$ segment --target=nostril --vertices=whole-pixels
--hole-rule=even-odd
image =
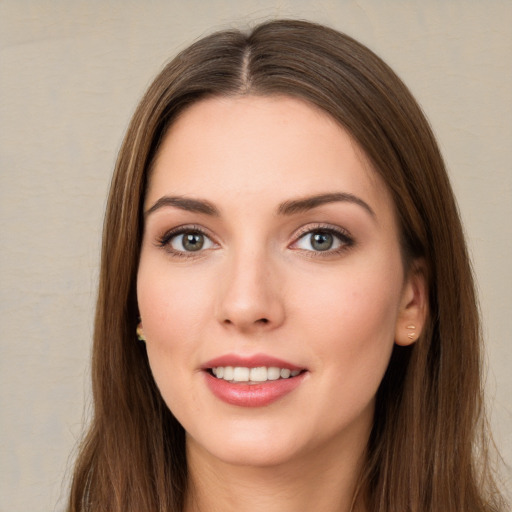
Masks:
[[[254,328],[257,330],[260,328],[269,326],[275,323],[270,318],[264,317],[259,318],[255,315],[253,318],[241,316],[239,317],[227,317],[222,320],[222,324],[227,327],[236,327],[242,329],[250,329]]]

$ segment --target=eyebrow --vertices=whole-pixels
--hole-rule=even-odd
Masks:
[[[376,216],[374,211],[364,200],[352,194],[339,192],[337,193],[328,193],[315,195],[293,200],[286,201],[280,204],[277,210],[277,214],[287,216],[307,211],[326,204],[337,202],[346,202],[358,205],[365,209],[374,219]],[[211,216],[219,217],[221,212],[210,202],[206,200],[188,198],[181,196],[163,196],[154,203],[144,214],[145,217],[164,207],[173,207],[195,213],[199,213]]]
[[[377,218],[374,211],[364,200],[352,194],[339,192],[337,193],[331,193],[321,194],[295,200],[286,201],[279,206],[278,213],[282,215],[291,215],[304,212],[322,205],[337,202],[346,202],[358,205],[365,209],[373,218]]]
[[[211,203],[209,201],[189,198],[178,196],[163,196],[154,203],[144,214],[146,217],[157,210],[163,207],[169,206],[196,213],[200,213],[212,216],[219,216],[220,214],[217,208]]]

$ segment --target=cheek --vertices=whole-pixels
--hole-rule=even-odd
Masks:
[[[333,273],[325,281],[321,287],[318,283],[305,283],[304,288],[308,290],[305,301],[301,301],[300,307],[307,313],[309,309],[311,318],[318,318],[318,325],[329,330],[331,334],[339,333],[350,334],[352,338],[364,338],[365,333],[393,332],[399,305],[401,285],[401,268],[392,267],[383,268],[381,272],[369,271],[365,269],[357,270],[352,269],[347,272]]]
[[[387,366],[394,342],[395,325],[400,301],[401,267],[393,267],[384,272],[359,272],[341,273],[330,280],[328,292],[310,286],[309,308],[303,307],[303,318],[309,318],[308,325],[311,337],[316,340],[315,356],[322,367],[327,368],[332,379],[337,383],[342,379],[344,387],[350,386],[355,392],[359,386],[368,385],[369,389],[378,387]]]
[[[156,383],[169,407],[173,409],[179,406],[180,396],[186,395],[188,404],[193,407],[194,399],[193,390],[184,392],[186,380],[196,370],[198,362],[197,351],[207,314],[211,309],[207,299],[212,295],[206,293],[204,280],[191,278],[175,272],[171,275],[163,269],[149,263],[142,262],[139,271],[137,287],[138,305],[143,325],[149,362]]]
[[[357,290],[349,290],[350,281],[344,280],[345,291],[332,295],[329,301],[326,296],[323,301],[319,300],[315,302],[315,320],[309,324],[318,326],[313,331],[315,338],[315,350],[313,355],[322,393],[312,395],[309,400],[322,410],[321,421],[323,429],[334,434],[352,425],[356,428],[366,429],[367,422],[372,422],[375,397],[389,362],[394,342],[394,323],[396,316],[396,301],[394,297],[374,287],[367,288],[358,282]],[[315,424],[315,429],[321,426]]]
[[[137,299],[146,337],[158,344],[167,345],[171,348],[194,338],[204,322],[205,311],[210,309],[207,290],[208,281],[202,276],[179,272],[170,272],[148,262],[148,264],[141,264],[139,271],[137,287]]]

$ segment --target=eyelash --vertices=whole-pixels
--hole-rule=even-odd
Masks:
[[[306,253],[308,257],[327,257],[342,253],[348,250],[356,244],[349,232],[343,229],[323,224],[318,224],[313,226],[309,225],[301,228],[294,238],[294,242],[288,246],[290,247],[296,244],[307,235],[311,235],[320,232],[329,234],[336,238],[341,244],[339,248],[332,250],[318,251],[303,249],[295,249]],[[185,234],[200,234],[212,241],[214,243],[211,236],[203,229],[199,226],[194,225],[178,226],[170,230],[157,239],[157,245],[165,249],[172,257],[183,258],[192,258],[200,256],[206,250],[198,250],[196,255],[195,251],[181,251],[173,249],[170,244],[171,241],[174,237]]]
[[[295,236],[295,240],[292,245],[296,244],[307,235],[311,235],[315,233],[326,233],[331,235],[338,240],[341,244],[339,248],[333,250],[329,249],[324,251],[302,250],[309,257],[317,258],[320,257],[327,257],[343,253],[350,249],[355,245],[355,241],[347,230],[329,225],[322,224],[304,226]]]
[[[165,249],[171,256],[179,258],[191,258],[200,256],[205,250],[201,250],[197,251],[197,255],[194,251],[181,251],[173,249],[170,244],[171,241],[174,237],[185,234],[200,234],[211,240],[212,238],[205,230],[198,226],[194,225],[188,225],[184,226],[179,226],[168,231],[162,236],[157,239],[157,245]]]

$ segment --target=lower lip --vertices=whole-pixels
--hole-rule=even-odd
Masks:
[[[270,404],[289,394],[301,384],[305,376],[304,372],[295,377],[284,379],[280,379],[257,384],[246,384],[229,382],[215,377],[208,372],[204,372],[207,384],[212,393],[221,400],[229,404],[244,407],[262,407]]]

